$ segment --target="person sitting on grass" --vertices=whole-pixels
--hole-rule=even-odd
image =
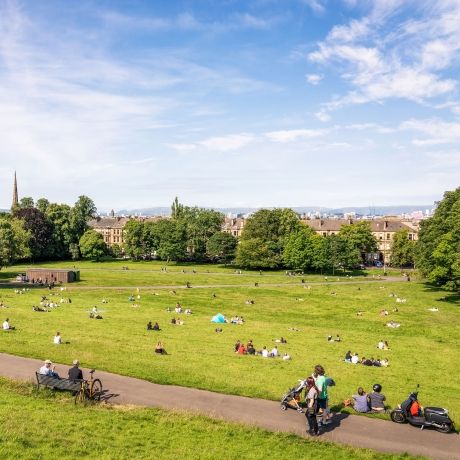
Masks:
[[[289,360],[291,360],[291,358],[289,354],[288,353],[284,353],[282,359],[286,361]]]
[[[371,366],[373,365],[373,361],[364,357],[361,360],[361,364],[367,366]]]
[[[266,350],[266,346],[264,346],[261,352],[262,357],[267,358],[269,357],[269,353],[267,349]]]
[[[383,367],[388,367],[389,365],[389,360],[385,358],[386,359],[384,359],[380,361],[380,365]]]
[[[346,362],[350,362],[351,364],[352,360],[351,352],[349,349],[346,354],[344,360]]]
[[[167,353],[162,343],[162,342],[158,341],[155,347],[155,348],[154,352],[158,354],[166,355]]]
[[[358,394],[352,396],[353,402],[354,400],[353,406],[354,410],[358,412],[363,413],[369,412],[368,397],[368,396],[364,391],[362,387],[358,387]]]
[[[369,406],[372,412],[374,412],[381,413],[385,411],[384,401],[386,400],[386,396],[381,393],[382,387],[380,384],[374,384],[373,388],[373,392],[368,395],[368,398]]]
[[[251,355],[255,355],[256,353],[256,351],[252,343],[252,341],[249,343],[248,344],[246,350],[247,348],[247,354]]]
[[[215,331],[217,333],[222,333],[223,331],[223,329],[221,328],[216,328]]]
[[[153,324],[153,329],[151,329],[155,331],[159,331],[161,330],[159,325],[158,322],[155,322],[154,326]]]
[[[337,334],[335,340],[335,342],[341,342],[341,338],[340,338],[339,334]]]
[[[45,375],[56,378],[60,378],[57,372],[55,372],[55,367],[52,362],[51,360],[46,360],[43,365],[39,370],[39,374],[44,375]]]
[[[238,354],[246,354],[247,352],[245,347],[244,344],[241,343],[238,349]]]
[[[60,332],[56,332],[56,334],[53,340],[53,343],[56,344],[62,344],[62,338],[60,334]]]
[[[6,318],[4,322],[3,323],[3,331],[6,331],[15,330],[15,327],[11,326],[9,322],[9,318]]]
[[[274,341],[275,343],[279,343],[286,344],[287,342],[287,340],[282,337],[279,339],[275,339]]]
[[[240,340],[237,340],[234,346],[234,350],[236,354],[237,353],[239,349],[241,343]]]
[[[333,343],[334,341],[332,336],[330,334],[327,338],[327,340],[329,343]]]
[[[385,344],[383,340],[380,340],[378,343],[377,348],[383,350],[385,346]]]
[[[275,347],[271,350],[270,355],[270,357],[278,357],[279,355],[278,349],[277,346],[273,346]]]
[[[171,324],[175,325],[176,323],[176,319],[173,317],[171,320]]]

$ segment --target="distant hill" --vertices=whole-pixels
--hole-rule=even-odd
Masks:
[[[416,211],[424,211],[427,209],[431,209],[435,206],[431,204],[429,205],[405,205],[383,206],[350,207],[336,208],[328,208],[316,206],[310,206],[292,207],[293,210],[299,214],[320,212],[334,215],[338,215],[346,213],[355,213],[358,215],[399,215]],[[149,208],[123,209],[116,212],[119,215],[169,216],[171,212],[170,207],[151,207]],[[252,207],[228,207],[226,208],[212,208],[227,214],[250,214],[262,208]],[[271,209],[267,207],[266,209]]]

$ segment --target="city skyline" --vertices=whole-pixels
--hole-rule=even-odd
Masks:
[[[169,205],[176,194],[184,203],[210,207],[313,206],[336,208],[348,206],[425,205],[441,199],[443,192],[459,186],[460,98],[458,92],[460,40],[460,2],[451,0],[432,1],[384,0],[359,2],[350,0],[227,1],[126,2],[102,2],[84,1],[65,6],[59,1],[38,2],[9,0],[0,5],[0,122],[2,126],[0,208],[10,208],[12,177],[17,169],[19,196],[45,197],[52,201],[72,203],[82,194],[89,195],[100,209],[127,209]]]

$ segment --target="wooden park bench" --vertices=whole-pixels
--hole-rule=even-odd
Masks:
[[[81,380],[71,380],[64,378],[60,378],[54,377],[47,375],[40,374],[36,371],[37,386],[39,389],[41,385],[42,386],[65,391],[79,392],[81,387]]]

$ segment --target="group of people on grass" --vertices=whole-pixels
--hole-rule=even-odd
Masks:
[[[378,358],[377,359],[364,357],[360,358],[359,357],[358,353],[353,353],[353,355],[349,349],[346,354],[344,360],[345,362],[353,364],[361,364],[366,366],[385,367],[389,367],[389,360],[385,358],[386,359],[382,359]]]
[[[235,343],[234,348],[234,352],[241,355],[258,355],[264,358],[271,358],[282,357],[283,360],[290,360],[291,358],[289,354],[285,353],[281,355],[276,344],[270,352],[265,345],[261,350],[257,351],[251,338],[246,345],[239,340]],[[280,343],[287,343],[282,337],[283,342],[277,342]]]
[[[384,403],[386,399],[385,395],[381,393],[383,387],[379,384],[374,384],[373,387],[372,392],[368,394],[364,391],[362,387],[359,387],[356,394],[352,396],[352,400],[346,401],[344,405],[351,405],[357,412],[364,413],[372,412],[377,413],[381,413],[385,411],[385,405]]]

